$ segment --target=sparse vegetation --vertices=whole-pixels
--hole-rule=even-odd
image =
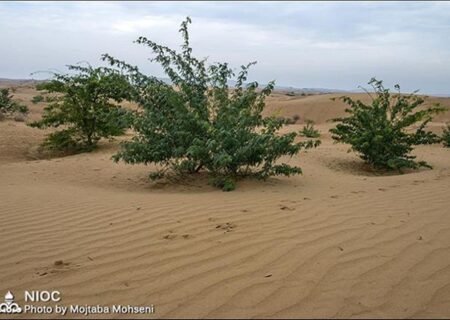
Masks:
[[[282,122],[283,124],[288,125],[295,124],[296,122],[297,121],[293,118],[286,117],[280,116],[275,118],[277,119],[277,120]]]
[[[37,95],[33,97],[31,101],[32,101],[33,104],[36,104],[41,102],[44,101],[44,97],[41,95]]]
[[[320,134],[318,130],[314,128],[314,121],[310,120],[306,120],[306,124],[302,129],[300,132],[301,135],[310,138],[316,138],[320,137]]]
[[[13,96],[10,93],[10,89],[6,88],[2,88],[1,90],[0,88],[0,120],[9,117],[14,117],[19,114],[24,115],[29,112],[28,111],[28,107],[13,100]]]
[[[179,52],[156,43],[144,37],[138,38],[136,42],[148,46],[156,56],[153,60],[159,63],[173,84],[167,84],[154,77],[142,74],[137,68],[105,54],[103,58],[113,65],[126,70],[130,81],[135,87],[133,100],[142,108],[132,125],[137,135],[130,141],[123,142],[121,150],[114,157],[115,162],[121,160],[127,163],[155,163],[164,167],[161,171],[150,176],[155,179],[163,176],[167,169],[180,173],[194,173],[204,170],[212,176],[212,184],[226,191],[234,190],[237,178],[248,176],[253,176],[264,179],[274,175],[283,175],[287,176],[301,173],[301,168],[283,163],[277,165],[276,160],[285,155],[293,156],[303,149],[311,148],[317,145],[317,141],[295,142],[298,133],[279,134],[279,130],[285,122],[274,117],[263,117],[262,112],[265,106],[265,99],[273,90],[275,82],[270,82],[264,89],[258,90],[258,83],[252,82],[245,86],[249,69],[254,63],[243,66],[237,76],[236,85],[230,93],[227,82],[235,75],[227,63],[217,63],[206,67],[206,59],[200,60],[192,56],[192,49],[189,44],[188,24],[192,21],[188,18],[181,25],[180,31],[183,38],[182,50]]]
[[[392,95],[389,89],[384,88],[382,82],[372,78],[369,84],[373,87],[376,96],[372,98],[372,102],[369,106],[359,100],[355,101],[347,96],[339,98],[350,106],[346,109],[347,117],[332,119],[338,123],[335,128],[330,130],[333,139],[337,142],[350,144],[352,150],[357,152],[361,158],[377,169],[398,170],[409,168],[416,169],[423,166],[432,168],[424,161],[414,161],[415,157],[410,154],[414,145],[438,143],[440,139],[437,135],[425,130],[427,124],[431,121],[433,116],[446,109],[436,105],[418,110],[416,109],[424,103],[424,99],[414,93],[407,95],[400,94],[400,87],[396,85],[399,94]],[[418,124],[417,128],[413,130],[412,126]]]
[[[53,79],[38,85],[38,90],[43,91],[46,96],[46,100],[51,102],[44,109],[42,120],[31,123],[30,126],[39,128],[56,127],[63,127],[62,130],[49,134],[43,144],[45,148],[64,151],[88,151],[93,149],[101,138],[106,138],[123,134],[130,125],[131,119],[131,113],[123,108],[118,104],[129,96],[131,89],[126,79],[117,72],[108,68],[94,68],[90,66],[72,66],[68,70],[75,71],[74,75],[62,74],[55,74]]]
[[[442,140],[445,147],[449,147],[450,149],[450,123],[448,123],[446,127],[443,131]]]

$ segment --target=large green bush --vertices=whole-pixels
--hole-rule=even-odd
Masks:
[[[28,107],[13,100],[13,95],[10,94],[10,89],[8,88],[4,88],[0,89],[0,119],[17,114],[24,114],[28,113]]]
[[[48,135],[43,145],[50,149],[64,150],[71,149],[78,151],[92,150],[100,139],[120,135],[130,126],[131,118],[131,113],[121,107],[118,103],[129,97],[132,89],[126,80],[120,73],[109,68],[95,68],[88,66],[73,65],[68,67],[72,74],[55,74],[53,79],[38,85],[37,89],[43,93],[49,103],[44,109],[42,120],[31,123],[30,126],[40,128],[54,127],[63,129]]]
[[[446,110],[438,105],[417,109],[425,102],[423,98],[414,93],[407,95],[400,94],[400,87],[396,84],[397,94],[391,94],[389,89],[384,88],[382,82],[373,78],[369,83],[375,91],[375,95],[372,99],[371,104],[365,104],[359,100],[355,101],[347,96],[340,98],[350,106],[346,110],[348,116],[332,120],[339,123],[331,129],[332,137],[336,142],[351,144],[351,149],[359,154],[361,158],[377,169],[400,170],[407,168],[416,169],[421,166],[430,167],[425,161],[414,161],[415,157],[410,154],[415,145],[436,143],[440,141],[439,137],[425,128],[435,114]],[[414,130],[413,125],[418,125]]]
[[[145,76],[135,67],[107,55],[102,57],[114,66],[127,70],[129,79],[135,88],[133,100],[142,108],[133,125],[136,135],[132,140],[122,143],[122,150],[113,158],[128,163],[154,163],[164,166],[162,170],[151,177],[161,177],[168,168],[180,173],[192,173],[204,170],[213,175],[213,184],[226,190],[234,190],[234,182],[239,177],[251,175],[264,178],[274,175],[289,175],[302,173],[299,167],[277,162],[284,155],[293,156],[302,149],[317,146],[317,141],[296,141],[297,133],[279,134],[279,130],[284,122],[272,117],[263,118],[262,113],[265,106],[265,99],[273,90],[275,82],[270,82],[265,88],[259,89],[256,82],[245,84],[249,68],[253,63],[243,66],[237,76],[235,88],[229,88],[228,81],[235,75],[227,63],[217,63],[206,67],[206,59],[201,60],[194,57],[189,43],[188,24],[192,21],[188,18],[181,25],[180,31],[184,40],[180,52],[158,44],[144,37],[138,38],[136,42],[148,46],[155,55],[153,60],[159,63],[171,81],[170,85],[152,76]]]

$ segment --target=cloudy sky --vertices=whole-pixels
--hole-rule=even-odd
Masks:
[[[188,15],[194,21],[190,27],[191,43],[197,56],[208,57],[210,62],[225,61],[236,67],[255,60],[259,63],[253,67],[249,80],[264,82],[275,79],[278,85],[301,87],[316,87],[352,90],[366,83],[373,76],[383,80],[390,86],[398,82],[404,91],[420,90],[429,94],[450,94],[450,2],[188,2],[28,2],[0,2],[0,78],[30,78],[30,72],[53,69],[64,71],[64,66],[84,60],[101,65],[100,54],[108,53],[137,65],[143,70],[158,76],[164,76],[160,68],[146,60],[152,57],[148,49],[132,42],[141,35],[176,49],[180,43],[178,31],[180,22]]]

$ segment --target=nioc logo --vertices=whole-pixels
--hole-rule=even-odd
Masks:
[[[0,304],[0,314],[3,313],[9,314],[20,313],[22,312],[22,308],[16,303],[14,301],[14,297],[13,295],[9,290],[6,294],[4,299],[5,301],[4,303]]]

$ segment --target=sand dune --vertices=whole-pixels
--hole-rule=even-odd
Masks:
[[[437,145],[418,147],[416,154],[434,166],[434,170],[421,170],[401,175],[376,175],[365,167],[357,156],[347,152],[347,146],[333,144],[328,134],[323,134],[323,144],[317,149],[286,161],[302,166],[305,175],[288,178],[273,178],[266,182],[242,181],[235,192],[225,193],[208,186],[206,177],[184,181],[153,184],[146,180],[151,167],[114,164],[110,159],[118,142],[104,142],[96,152],[60,158],[32,160],[32,146],[42,140],[43,132],[9,120],[0,123],[0,280],[2,290],[60,290],[63,297],[62,304],[111,304],[155,305],[155,318],[295,318],[303,317],[338,318],[446,318],[450,317],[450,223],[448,191],[450,187],[450,151]],[[317,121],[323,133],[331,126],[325,120],[337,115],[343,110],[328,103],[330,94],[283,101],[275,95],[269,102],[269,112],[285,104],[284,115],[299,114]],[[432,125],[439,130],[449,113]],[[38,117],[40,105],[32,105],[32,117]],[[302,125],[291,125],[286,130],[298,130]],[[0,319],[25,317],[25,315],[7,317],[0,315]],[[90,318],[111,317],[107,315],[91,315]],[[138,315],[114,316],[133,319]],[[23,297],[17,295],[17,302],[23,305]]]
[[[348,96],[355,100],[359,99],[365,103],[369,103],[371,99],[366,93],[355,93],[345,94],[341,93],[335,94],[322,94],[306,96],[305,97],[299,96],[290,97],[285,94],[276,93],[267,99],[267,107],[265,112],[268,114],[276,113],[286,117],[291,117],[295,115],[299,115],[301,124],[306,119],[312,120],[319,124],[324,123],[333,118],[345,115],[345,110],[347,105],[338,99],[335,99],[344,95]],[[437,103],[447,107],[450,107],[450,98],[436,97],[428,97],[423,106],[428,106]],[[450,117],[450,108],[448,111],[435,117],[435,122],[442,122],[449,121]],[[331,100],[334,97],[335,101]]]

